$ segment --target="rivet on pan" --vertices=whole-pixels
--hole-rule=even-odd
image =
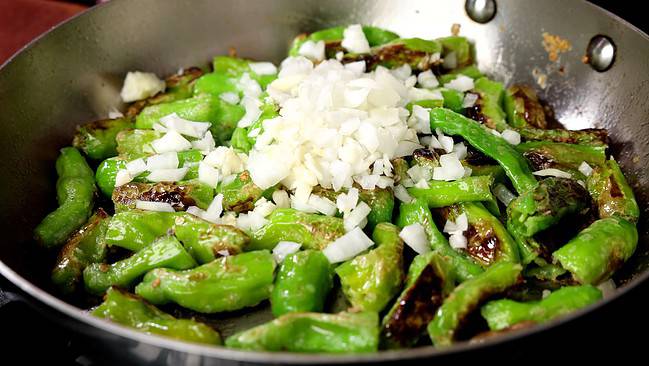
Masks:
[[[609,69],[613,65],[616,54],[616,47],[612,40],[608,37],[603,35],[595,35],[590,41],[588,45],[584,62],[589,64],[593,69],[599,72],[603,72]]]
[[[465,4],[465,10],[468,16],[474,21],[480,23],[486,23],[490,21],[495,16],[496,12],[496,2],[493,0],[467,0]]]

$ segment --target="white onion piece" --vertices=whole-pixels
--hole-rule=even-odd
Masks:
[[[456,154],[451,153],[440,156],[440,167],[435,167],[433,170],[433,175],[432,179],[435,180],[453,181],[464,177],[466,173],[465,169],[462,165]]]
[[[129,172],[125,169],[122,169],[117,172],[115,182],[115,187],[118,187],[128,183],[132,181],[133,178]]]
[[[578,168],[578,169],[583,175],[587,176],[587,177],[591,175],[593,171],[593,169],[587,162],[583,161]]]
[[[145,178],[148,180],[154,182],[173,182],[182,180],[186,174],[189,168],[185,167],[184,168],[172,169],[160,169],[149,172],[151,173]]]
[[[351,212],[357,205],[359,197],[359,192],[357,188],[350,188],[347,193],[342,193],[337,197],[336,202],[336,206],[340,212],[345,213]]]
[[[168,129],[166,130],[172,130],[177,132],[183,135],[192,137],[197,138],[201,138],[210,127],[212,123],[206,122],[196,122],[184,119],[180,117],[175,113],[165,116],[160,119],[160,123]]]
[[[506,206],[508,206],[511,201],[516,198],[516,195],[512,193],[509,189],[499,182],[493,189],[494,194],[498,200],[499,200]]]
[[[343,219],[345,230],[349,232],[355,228],[361,226],[361,222],[366,218],[371,211],[371,209],[366,203],[361,201],[352,211],[345,215]]]
[[[263,197],[261,198],[255,202],[254,206],[255,206],[253,211],[263,217],[267,217],[278,207],[274,204]]]
[[[601,291],[604,298],[609,297],[615,293],[617,289],[615,282],[611,279],[608,280],[603,282],[598,285],[597,288]]]
[[[227,103],[234,105],[238,104],[240,100],[240,99],[238,94],[233,92],[226,92],[219,95],[219,98]]]
[[[176,152],[183,151],[191,149],[191,143],[180,134],[177,131],[169,130],[164,136],[159,139],[152,141],[151,145],[157,153],[162,153],[175,151]]]
[[[244,116],[240,119],[238,123],[238,127],[248,127],[254,123],[258,119],[261,114],[261,103],[258,99],[248,96],[244,96],[240,104],[245,108],[245,112]]]
[[[474,83],[473,79],[460,73],[457,77],[444,85],[445,88],[455,90],[462,92],[468,91],[474,88]]]
[[[166,153],[153,155],[147,158],[145,170],[148,171],[152,171],[162,169],[174,169],[178,168],[179,164],[179,160],[176,152],[168,152]]]
[[[249,65],[251,69],[255,74],[260,75],[272,75],[277,73],[277,67],[273,64],[269,62],[250,62]]]
[[[224,197],[223,194],[219,193],[219,194],[215,196],[210,204],[206,210],[206,213],[211,216],[220,217],[223,210],[222,202]]]
[[[454,233],[449,236],[449,243],[452,248],[457,249],[463,249],[467,248],[467,238],[460,232],[456,232],[458,233]]]
[[[282,263],[286,257],[290,255],[299,251],[301,244],[295,242],[287,241],[281,241],[272,249],[272,254],[277,264],[278,263]]]
[[[325,42],[321,40],[321,41],[316,42],[309,40],[301,45],[298,51],[299,55],[306,57],[315,61],[321,61],[325,59]]]
[[[202,183],[214,188],[218,183],[220,179],[220,175],[218,170],[214,168],[203,162],[200,161],[198,171],[198,180]]]
[[[125,104],[139,100],[145,99],[165,90],[166,85],[164,81],[159,79],[155,74],[136,71],[132,72],[128,72],[125,78],[123,86],[120,95]]]
[[[447,220],[443,229],[443,232],[447,233],[460,232],[466,231],[468,228],[468,219],[465,213],[463,213],[457,217],[455,221],[451,220]]]
[[[572,178],[572,175],[569,173],[558,169],[552,168],[547,168],[549,169],[544,169],[537,171],[533,171],[535,172],[531,173],[537,176],[552,176],[562,178]]]
[[[210,131],[207,131],[201,139],[197,140],[191,141],[192,148],[199,150],[205,154],[213,150],[216,146],[216,144],[212,134]]]
[[[411,203],[413,199],[413,197],[409,194],[407,190],[402,184],[395,186],[394,190],[394,194],[396,198],[405,203]]]
[[[420,86],[424,88],[428,88],[429,89],[437,87],[439,83],[437,79],[430,69],[426,71],[422,72],[417,76],[417,80]]]
[[[349,52],[358,53],[369,53],[370,47],[361,26],[357,24],[348,26],[344,31],[341,46]]]
[[[430,252],[431,250],[426,233],[422,225],[418,223],[414,223],[406,226],[400,231],[399,236],[402,240],[416,252],[419,254]]]
[[[108,112],[108,118],[111,119],[116,119],[124,117],[123,113],[118,110],[114,108],[111,108]]]
[[[504,139],[509,143],[513,145],[517,145],[521,143],[521,138],[520,134],[516,131],[509,129],[505,129],[507,130],[502,131],[501,135],[503,139]]]
[[[339,238],[327,245],[327,246],[322,252],[328,259],[330,263],[337,263],[349,260],[371,247],[374,243],[360,228],[356,227]]]
[[[126,165],[126,169],[131,176],[135,177],[147,170],[147,166],[143,158],[138,158],[127,163]]]
[[[463,100],[462,107],[465,108],[469,108],[474,106],[478,99],[478,94],[472,93],[466,93]]]
[[[285,190],[275,190],[272,195],[272,199],[275,204],[278,208],[289,208],[290,206],[290,200],[288,194]]]
[[[331,216],[335,215],[336,211],[336,204],[327,198],[318,196],[319,195],[311,194],[308,200],[308,205],[312,207],[324,215]]]
[[[146,201],[136,200],[136,208],[139,209],[148,211],[167,212],[176,212],[171,204],[164,202],[158,202]]]

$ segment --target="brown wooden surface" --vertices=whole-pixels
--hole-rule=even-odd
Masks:
[[[86,6],[64,2],[44,0],[0,0],[0,64],[16,52],[22,47],[34,38],[48,30],[55,25],[72,16],[84,10]]]

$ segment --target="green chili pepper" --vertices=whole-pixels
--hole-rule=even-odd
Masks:
[[[319,251],[306,250],[295,253],[286,257],[280,266],[272,293],[270,297],[273,315],[277,317],[288,313],[303,312],[322,312],[327,295],[332,287],[332,270],[328,259]]]
[[[184,69],[182,73],[169,76],[165,81],[166,86],[165,91],[143,100],[132,103],[127,110],[126,115],[128,117],[135,117],[146,106],[172,102],[179,100],[191,98],[196,80],[204,73],[202,69],[195,67],[189,67],[191,68]]]
[[[522,85],[513,85],[507,89],[504,99],[504,108],[507,115],[507,122],[515,128],[523,128],[528,126],[534,128],[545,129],[548,125],[546,118],[545,111],[534,90],[528,86]]]
[[[379,223],[374,230],[373,239],[378,247],[362,255],[356,257],[338,266],[335,271],[340,279],[343,292],[353,308],[363,311],[373,311],[380,312],[397,293],[401,288],[403,277],[403,242],[399,236],[399,229],[394,225],[387,223]]]
[[[612,216],[595,221],[564,246],[552,254],[554,261],[560,263],[562,267],[570,271],[575,279],[582,284],[597,284],[606,280],[632,256],[636,248],[638,240],[638,233],[634,224],[616,216]]]
[[[289,51],[289,56],[298,56],[301,46],[307,41],[317,42],[321,41],[325,41],[325,50],[327,58],[335,58],[336,53],[344,50],[340,44],[343,38],[345,27],[339,26],[320,30],[307,35],[305,34],[296,37]],[[397,39],[399,36],[394,33],[377,27],[369,26],[363,26],[362,28],[370,46],[373,47],[381,45]]]
[[[440,108],[436,108],[430,111],[431,117],[431,129],[439,128],[449,135],[460,135],[470,144],[478,150],[497,161],[503,168],[513,184],[516,190],[520,193],[524,192],[534,187],[537,183],[525,159],[516,149],[503,139],[494,135],[485,127],[461,115],[446,109]]]
[[[576,130],[554,129],[545,129],[526,127],[528,128],[521,128],[517,130],[524,141],[543,141],[574,144],[598,146],[608,146],[608,132],[604,129],[590,129]]]
[[[107,244],[122,247],[134,251],[138,251],[147,246],[158,237],[164,235],[168,232],[173,232],[182,243],[190,254],[200,263],[206,263],[213,260],[222,253],[230,255],[238,253],[247,245],[249,238],[240,230],[232,226],[215,224],[211,223],[185,212],[158,212],[135,210],[118,212],[110,222],[105,235]]]
[[[222,257],[193,269],[183,271],[161,268],[150,271],[136,288],[136,293],[154,304],[164,304],[173,302],[185,308],[204,313],[212,313],[237,310],[246,307],[256,305],[270,296],[274,277],[275,262],[270,252],[265,250],[244,253],[232,256]]]
[[[481,309],[481,315],[487,322],[491,330],[501,330],[522,322],[530,321],[536,323],[543,323],[565,315],[594,303],[602,298],[602,294],[600,290],[595,287],[588,285],[583,286],[569,287],[565,287],[553,292],[545,298],[539,301],[529,302],[524,303],[506,299],[491,301],[484,305]]]
[[[83,270],[90,264],[103,262],[106,255],[106,245],[104,236],[110,216],[100,207],[93,216],[89,219],[87,223],[71,236],[61,250],[54,268],[52,272],[52,282],[64,293],[68,294],[75,291],[79,282],[82,278]]]
[[[86,290],[94,294],[100,294],[104,292],[113,285],[126,287],[130,285],[138,278],[153,268],[164,267],[179,269],[185,269],[194,267],[196,263],[192,257],[187,253],[179,241],[171,235],[166,237],[162,237],[139,251],[128,258],[117,262],[111,265],[94,263],[86,267],[83,274]]]
[[[366,228],[368,230],[372,230],[378,223],[385,222],[390,222],[392,218],[394,206],[394,195],[390,188],[359,189],[359,200],[367,204],[371,210],[367,217],[368,222]],[[326,189],[319,186],[313,188],[313,194],[327,198],[336,203],[336,200],[339,195],[348,191],[347,189],[342,189],[336,192],[331,189]]]
[[[444,99],[443,107],[451,110],[458,113],[462,113],[465,108],[463,105],[464,97],[464,93],[460,92],[456,90],[448,89],[441,89],[441,92]],[[444,84],[445,83],[440,76],[440,83]],[[454,74],[447,82],[455,78]]]
[[[586,182],[590,194],[597,203],[600,218],[604,218],[616,215],[634,223],[638,221],[640,213],[639,207],[634,196],[633,191],[627,182],[619,166],[616,161],[611,159],[606,161],[602,166],[596,167]]]
[[[58,208],[46,216],[43,220],[34,230],[35,238],[42,245],[49,248],[63,244],[72,233],[87,221],[91,214],[96,190],[93,173],[84,158],[76,148],[67,147],[60,150],[60,154],[56,161],[56,169],[58,176],[56,185]]]
[[[422,188],[412,187],[407,189],[411,196],[425,200],[431,208],[445,207],[460,202],[483,201],[493,201],[494,198],[490,189],[494,179],[490,176],[472,176],[448,182],[444,181],[428,181],[429,188]]]
[[[391,69],[407,64],[414,70],[423,71],[430,69],[434,65],[441,62],[439,58],[435,58],[433,55],[441,53],[442,48],[440,43],[434,40],[426,40],[419,38],[399,38],[382,45],[372,48],[369,54],[345,54],[343,62],[357,61],[362,60],[366,62],[368,70],[373,70],[378,66],[382,66]]]
[[[474,65],[465,66],[444,71],[447,73],[437,76],[439,83],[443,85],[455,79],[460,75],[464,75],[471,78],[475,80],[484,77],[484,74]],[[458,95],[460,99],[460,108],[459,112],[463,111],[464,107],[461,106],[462,101],[464,96],[464,92],[454,91],[456,90],[442,89],[444,90],[451,91]],[[453,108],[445,107],[451,109]]]
[[[383,319],[381,333],[383,345],[387,348],[402,348],[414,346],[424,334],[427,325],[433,318],[435,313],[445,298],[452,290],[455,285],[454,273],[448,260],[441,256],[436,252],[430,252],[416,256],[409,269],[406,286],[397,299],[388,313]]]
[[[556,164],[577,170],[581,164],[585,162],[592,166],[596,166],[603,165],[606,160],[606,146],[594,146],[540,141],[521,143],[515,147],[520,152],[539,169],[545,169],[553,167]]]
[[[216,189],[217,194],[219,193],[223,194],[223,208],[227,211],[233,211],[238,213],[250,211],[254,209],[254,203],[261,198],[264,191],[253,182],[248,171],[244,171],[236,175],[236,178],[227,184],[220,183]]]
[[[78,127],[73,140],[73,146],[84,152],[84,154],[93,160],[103,160],[117,155],[117,146],[116,137],[119,132],[128,129],[133,128],[134,124],[131,118],[124,117],[122,118],[101,120],[89,123]]]
[[[479,307],[482,302],[489,297],[503,292],[520,281],[521,277],[522,265],[509,262],[499,262],[487,268],[484,273],[464,282],[454,289],[438,310],[434,318],[427,327],[429,335],[434,345],[439,347],[448,346],[454,341],[458,329],[469,314]]]
[[[509,203],[507,210],[508,217],[507,226],[512,233],[526,237],[530,237],[556,224],[564,217],[575,214],[582,214],[590,208],[590,198],[586,189],[572,179],[549,177],[540,181],[538,185],[533,189],[523,193]]]
[[[434,168],[440,167],[439,156],[434,150],[425,148],[414,150],[412,155],[414,163],[419,166],[426,168],[432,176]]]
[[[475,177],[478,176],[491,176],[493,179],[493,184],[497,183],[506,184],[507,180],[505,172],[501,165],[475,165],[471,164],[466,161],[462,161],[463,166],[471,169],[471,176]]]
[[[436,227],[431,213],[426,202],[420,199],[416,199],[409,203],[402,203],[399,208],[399,215],[396,221],[397,225],[402,228],[408,225],[418,223],[423,226],[433,250],[441,254],[451,262],[455,277],[461,282],[469,279],[483,272],[482,268],[464,253],[457,251],[450,247],[447,239]]]
[[[229,104],[218,97],[210,95],[199,95],[194,97],[167,103],[163,103],[146,107],[142,111],[137,117],[135,125],[137,129],[149,129],[163,117],[175,112],[179,117],[193,121],[210,122],[212,125],[210,129],[217,144],[221,145],[230,139],[238,121],[242,118],[245,112],[242,106]]]
[[[129,161],[145,157],[156,154],[151,144],[154,141],[162,137],[162,133],[158,131],[147,129],[130,129],[128,130],[120,131],[116,137],[117,146],[116,149],[122,159]]]
[[[502,223],[488,211],[482,204],[466,202],[459,205],[460,210],[466,214],[468,220],[469,228],[466,233],[468,239],[467,244],[467,253],[475,260],[486,266],[500,261],[519,262],[518,245],[507,231]]]
[[[272,249],[281,241],[290,241],[300,243],[303,248],[321,250],[328,244],[338,238],[345,234],[343,219],[340,218],[301,212],[294,209],[276,209],[267,217],[268,223],[263,227],[252,233],[249,250],[264,249]]]
[[[459,36],[451,36],[447,37],[439,38],[437,40],[443,46],[442,57],[447,58],[452,51],[455,55],[456,63],[456,68],[463,68],[472,65],[474,62],[473,48],[470,42],[467,38]]]
[[[259,83],[262,89],[265,89],[272,81],[276,79],[276,74],[259,75],[254,72],[250,66],[251,61],[239,58],[227,56],[215,56],[212,63],[214,73],[226,75],[237,80],[247,72],[251,78]]]
[[[233,335],[226,339],[225,343],[227,347],[252,350],[303,352],[314,353],[354,353],[375,352],[378,348],[378,317],[376,313],[370,312],[363,312],[357,313],[344,312],[336,314],[308,313],[293,313],[284,315],[272,321]]]
[[[268,102],[263,96],[259,97],[264,101],[260,108],[261,112],[259,117],[253,124],[246,128],[238,127],[234,130],[230,143],[232,147],[246,153],[250,152],[256,141],[256,137],[249,136],[250,132],[259,129],[261,134],[263,131],[263,121],[279,116],[279,106],[272,102]]]
[[[401,183],[408,178],[407,172],[410,167],[408,163],[405,159],[401,158],[396,158],[391,161],[393,168],[393,172],[395,184]]]
[[[506,116],[501,107],[504,95],[504,88],[502,84],[498,82],[490,80],[485,77],[481,77],[474,82],[474,87],[473,91],[479,95],[479,97],[474,106],[468,109],[466,113],[468,117],[498,131],[502,131],[509,128],[509,126],[506,121]]]
[[[91,315],[136,329],[143,332],[177,339],[190,342],[217,345],[222,343],[219,333],[207,325],[190,319],[178,319],[160,310],[144,301],[140,298],[117,288],[110,288],[105,295],[104,302],[91,311]]]
[[[191,206],[196,206],[205,210],[212,201],[214,194],[213,188],[197,181],[182,183],[162,182],[153,184],[149,183],[143,183],[131,182],[115,188],[112,195],[112,199],[115,205],[115,211],[122,211],[136,208],[136,200],[169,203],[177,210],[185,210]]]

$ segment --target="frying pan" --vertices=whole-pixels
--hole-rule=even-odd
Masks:
[[[15,285],[20,296],[56,320],[84,335],[97,351],[129,363],[182,364],[302,363],[403,362],[475,350],[518,339],[570,321],[621,296],[649,277],[647,216],[644,212],[639,225],[640,243],[636,254],[614,278],[621,287],[615,294],[601,302],[558,321],[477,344],[463,343],[447,349],[426,347],[361,355],[306,355],[241,351],[196,345],[145,334],[91,317],[81,309],[59,298],[48,282],[53,257],[32,243],[32,229],[51,208],[54,200],[54,162],[59,148],[69,144],[76,124],[104,117],[111,108],[121,108],[118,92],[126,70],[146,70],[162,75],[174,73],[180,67],[206,64],[213,55],[224,54],[233,46],[242,57],[279,62],[286,53],[289,41],[297,34],[335,25],[362,23],[384,27],[405,36],[434,37],[448,34],[453,23],[461,24],[461,34],[474,40],[480,68],[500,81],[533,84],[542,98],[554,106],[557,118],[570,130],[591,127],[608,128],[613,139],[612,149],[624,169],[642,207],[649,207],[649,179],[641,162],[647,161],[649,152],[649,102],[649,61],[649,37],[624,21],[586,2],[557,0],[532,1],[512,0],[481,1],[431,0],[299,0],[251,1],[115,0],[72,19],[33,42],[0,69],[0,195],[3,242],[0,246],[0,273]],[[223,315],[213,321],[225,335],[269,319],[268,312],[261,307],[249,312]],[[569,40],[571,47],[552,63],[542,44],[544,32]],[[547,80],[538,84],[539,76]]]

